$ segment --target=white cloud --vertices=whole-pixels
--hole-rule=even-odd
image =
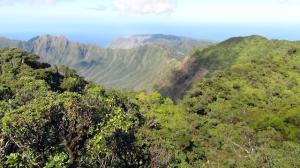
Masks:
[[[129,12],[145,14],[157,14],[168,13],[172,12],[176,5],[177,0],[113,0],[113,4],[119,12]]]
[[[297,22],[300,18],[300,14],[299,10],[300,5],[299,1],[294,3],[292,0],[264,0],[256,1],[252,0],[252,2],[248,2],[244,1],[237,3],[218,3],[214,2],[200,3],[189,4],[181,7],[172,15],[173,20],[187,21],[194,22],[205,22],[232,23],[238,23],[249,24],[258,23],[262,24],[273,23],[294,23],[298,24]]]

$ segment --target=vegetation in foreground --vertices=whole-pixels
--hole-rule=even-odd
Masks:
[[[147,95],[143,93],[122,93],[110,90],[106,90],[84,80],[71,70],[65,67],[59,68],[38,62],[36,55],[29,55],[16,49],[5,49],[0,51],[0,116],[1,120],[0,131],[0,167],[182,167],[300,167],[300,52],[300,44],[295,42],[271,41],[257,36],[230,40],[195,54],[196,60],[203,59],[212,60],[205,65],[213,69],[207,77],[196,82],[186,96],[176,105],[168,98],[164,98],[157,92]],[[235,55],[234,60],[227,61]],[[203,66],[203,62],[199,62],[199,66]]]

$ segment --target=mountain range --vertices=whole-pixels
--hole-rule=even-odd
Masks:
[[[174,54],[168,57],[181,63],[164,79],[165,83],[156,85],[160,92],[177,100],[175,104],[169,97],[164,98],[159,92],[122,92],[111,89],[107,89],[86,80],[67,67],[61,67],[39,62],[38,57],[15,48],[0,49],[0,167],[81,167],[177,167],[181,168],[206,167],[242,168],[259,167],[272,167],[295,168],[300,166],[300,41],[270,40],[261,36],[254,35],[245,37],[234,37],[206,48],[197,48],[193,54],[176,59]],[[26,42],[2,39],[3,44],[26,48],[28,52],[38,51],[42,54],[40,60],[68,62],[72,65],[78,65],[77,60],[95,60],[95,67],[102,60],[91,52],[108,52],[111,57],[117,61],[128,58],[146,60],[153,60],[152,56],[157,56],[156,63],[168,60],[153,54],[158,51],[151,44],[130,49],[102,49],[96,46],[87,46],[72,42],[62,37],[44,36]],[[102,75],[116,74],[113,70],[127,70],[124,64],[119,64]],[[128,53],[132,50],[143,50],[150,53],[132,57]],[[148,81],[148,74],[155,74],[152,67],[157,64],[145,64],[149,69],[143,78]],[[79,66],[88,66],[92,63],[87,62]],[[138,72],[133,66],[131,71]],[[158,48],[163,46],[152,44]],[[169,73],[161,70],[161,74]],[[110,55],[117,51],[117,55]]]
[[[0,38],[0,47],[14,47],[39,55],[42,62],[59,65],[65,65],[74,69],[82,76],[89,80],[93,81],[108,88],[116,88],[129,91],[139,91],[144,90],[151,91],[157,86],[163,86],[166,80],[182,63],[185,57],[192,53],[195,48],[204,48],[213,44],[213,42],[206,40],[197,40],[189,38],[167,35],[156,34],[154,35],[136,35],[117,39],[112,41],[108,48],[103,48],[96,45],[85,44],[81,44],[77,42],[73,42],[62,36],[53,36],[49,35],[39,36],[26,41],[15,40],[4,38]]]

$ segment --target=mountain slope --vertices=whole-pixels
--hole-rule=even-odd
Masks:
[[[153,93],[148,97],[142,94],[138,96],[144,106],[141,110],[145,111],[147,126],[142,129],[142,141],[150,144],[150,152],[152,156],[152,167],[167,167],[164,165],[173,165],[170,167],[221,167],[228,168],[251,167],[300,167],[300,65],[300,42],[272,40],[257,36],[249,36],[230,39],[218,45],[196,52],[193,57],[187,59],[180,71],[187,76],[180,79],[192,86],[183,99],[179,100],[175,107],[169,99],[164,99],[157,93]],[[201,68],[209,71],[206,76],[197,79],[197,72],[201,72]],[[189,65],[193,65],[192,69]]]
[[[34,38],[26,42],[6,39],[0,39],[0,47],[16,47],[38,55],[40,56],[42,61],[52,64],[62,65],[66,65],[77,70],[79,74],[106,87],[111,87],[126,90],[140,91],[141,90],[152,90],[155,84],[166,78],[176,66],[186,55],[193,48],[184,44],[177,44],[176,47],[172,45],[168,46],[169,42],[164,42],[165,44],[154,43],[141,46],[130,49],[119,49],[103,48],[93,45],[86,45],[68,41],[65,37],[56,37],[48,35]],[[208,46],[211,43],[207,43]]]
[[[299,45],[299,43],[295,42],[275,40],[269,40],[263,37],[254,35],[255,36],[241,37],[235,37],[205,49],[201,48],[194,53],[192,57],[190,57],[188,63],[177,70],[173,74],[165,86],[160,89],[162,93],[175,99],[182,97],[186,91],[190,89],[193,84],[200,78],[217,70],[221,70],[234,64],[251,62],[251,60],[255,60],[265,56],[276,55],[286,55],[289,50],[291,50]]]
[[[300,98],[300,43],[287,41],[271,40],[256,36],[240,38],[231,39],[211,49],[208,49],[202,52],[200,60],[209,62],[199,62],[199,64],[212,71],[216,70],[205,78],[196,82],[183,101],[188,111],[199,115],[203,120],[200,125],[203,137],[198,140],[205,143],[194,145],[203,148],[209,146],[209,149],[203,150],[206,160],[211,161],[203,166],[206,167],[214,167],[219,164],[225,167],[269,167],[267,165],[273,165],[271,167],[299,167],[300,141]]]

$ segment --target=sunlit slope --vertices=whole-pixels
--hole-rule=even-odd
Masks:
[[[89,80],[94,81],[107,87],[111,87],[126,90],[132,90],[136,91],[145,90],[152,90],[155,84],[160,83],[164,79],[171,74],[171,72],[176,66],[191,50],[191,46],[187,46],[186,42],[181,45],[176,40],[176,46],[174,46],[173,41],[161,43],[149,43],[129,49],[120,49],[102,48],[95,45],[86,45],[74,42],[71,42],[64,37],[56,37],[48,35],[34,38],[27,42],[13,40],[3,39],[0,40],[0,46],[5,47],[9,46],[27,50],[28,52],[32,52],[39,55],[42,61],[52,64],[62,65],[66,65],[77,70],[79,74]],[[198,44],[204,46],[203,42]],[[195,39],[191,42],[195,43]],[[211,43],[207,43],[209,46]]]
[[[182,97],[187,90],[197,81],[203,78],[204,76],[213,72],[216,70],[221,70],[225,68],[229,67],[235,64],[246,63],[250,63],[251,61],[255,61],[262,57],[266,57],[276,55],[285,55],[289,52],[293,52],[293,49],[300,45],[298,42],[285,41],[281,40],[269,40],[263,37],[254,35],[256,36],[240,37],[235,37],[205,49],[201,48],[194,53],[192,57],[190,57],[187,63],[174,72],[167,85],[160,90],[165,94],[172,97],[175,99]]]

